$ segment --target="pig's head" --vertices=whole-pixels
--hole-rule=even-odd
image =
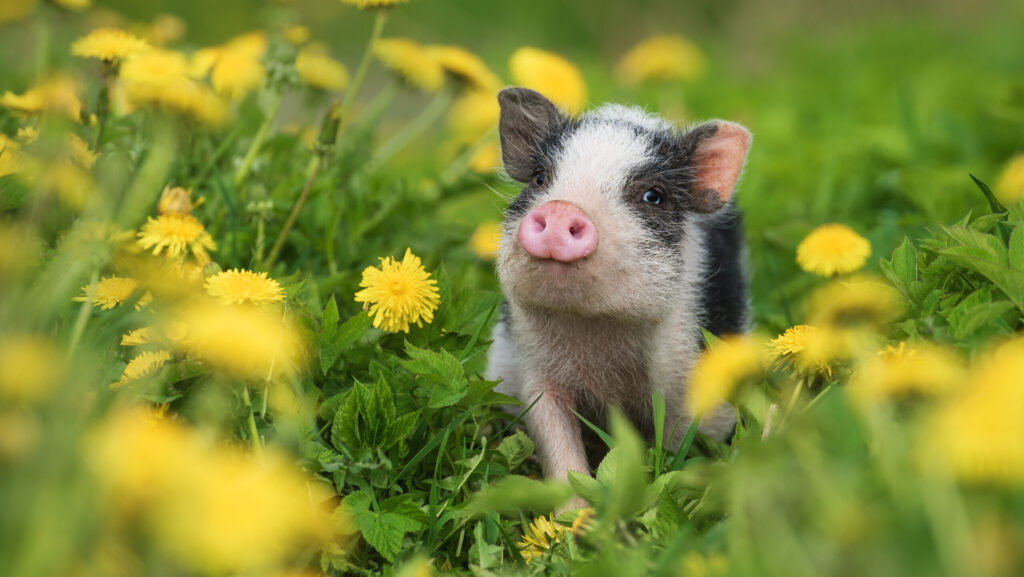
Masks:
[[[579,118],[569,119],[539,93],[523,88],[508,88],[499,93],[501,151],[506,172],[526,186],[507,208],[497,269],[504,291],[516,305],[555,313],[639,320],[661,318],[696,278],[702,266],[701,224],[728,204],[741,171],[752,136],[738,124],[716,120],[679,132],[666,122],[637,109],[609,104]]]

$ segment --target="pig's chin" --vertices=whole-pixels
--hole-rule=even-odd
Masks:
[[[504,260],[499,267],[499,275],[507,295],[520,307],[555,314],[566,314],[584,317],[615,318],[637,320],[647,317],[656,317],[661,311],[649,310],[635,302],[629,286],[636,281],[612,262],[606,262],[599,249],[589,256],[570,263],[530,256],[519,246]]]

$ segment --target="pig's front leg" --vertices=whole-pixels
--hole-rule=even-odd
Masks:
[[[587,475],[589,470],[578,420],[571,410],[573,406],[571,395],[552,386],[531,387],[529,402],[537,401],[524,416],[524,421],[534,443],[546,478],[568,481],[568,472],[574,471]],[[575,497],[563,510],[585,507],[587,502]]]

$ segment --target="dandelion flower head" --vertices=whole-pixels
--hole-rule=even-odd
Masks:
[[[170,352],[163,350],[143,352],[132,359],[127,365],[120,380],[112,385],[112,388],[118,388],[135,381],[154,374],[168,362],[172,358]]]
[[[35,115],[47,113],[62,114],[77,124],[81,122],[81,116],[82,104],[80,99],[81,87],[77,81],[67,75],[59,75],[49,79],[19,95],[8,91],[0,97],[0,106],[7,108],[22,116]]]
[[[252,32],[233,39],[220,49],[210,74],[211,82],[217,92],[231,99],[238,100],[261,86],[267,73],[261,61],[268,47],[266,35],[261,32]]]
[[[1007,162],[993,187],[993,193],[1003,204],[1008,206],[1014,204],[1024,198],[1024,152],[1013,157]]]
[[[429,93],[437,92],[444,83],[444,70],[438,60],[433,53],[412,39],[406,38],[388,38],[378,40],[374,47],[374,54],[383,64],[411,86]]]
[[[487,66],[482,59],[462,47],[453,45],[437,45],[428,47],[444,70],[467,83],[472,89],[495,92],[501,85],[500,79]]]
[[[720,404],[730,399],[740,384],[759,375],[762,369],[763,345],[748,336],[729,336],[712,345],[698,361],[691,375],[688,393],[689,412],[694,415],[706,414]]]
[[[128,32],[115,28],[101,28],[93,31],[73,43],[71,47],[71,54],[78,57],[99,59],[108,62],[117,62],[134,53],[148,49],[148,44],[143,40]]]
[[[863,267],[871,253],[870,242],[843,223],[833,223],[820,226],[812,231],[797,247],[797,262],[803,270],[826,277],[853,272]]]
[[[621,58],[617,65],[617,72],[620,78],[628,84],[637,84],[650,80],[677,80],[686,82],[696,80],[703,75],[706,65],[705,56],[697,45],[687,38],[677,35],[655,35],[641,42]]]
[[[562,542],[570,532],[570,528],[566,527],[554,522],[553,517],[536,517],[524,533],[522,540],[516,543],[524,560],[528,563],[539,557],[541,557],[556,544]]]
[[[162,108],[194,118],[206,124],[219,125],[225,120],[227,113],[226,105],[210,88],[197,82],[188,74],[191,70],[188,59],[182,53],[170,50],[152,49],[129,56],[122,64],[119,77],[126,102],[129,106],[144,106]]]
[[[355,294],[355,301],[364,303],[373,319],[373,326],[389,332],[408,332],[411,323],[421,327],[423,321],[432,322],[434,312],[440,304],[440,297],[436,282],[423,267],[420,259],[408,249],[400,262],[388,257],[381,258],[380,267],[368,267],[363,272],[360,287],[365,287]]]
[[[307,43],[311,39],[312,34],[309,28],[305,26],[295,24],[297,25],[289,25],[282,30],[282,34],[286,41],[291,44],[297,46],[301,46]]]
[[[205,288],[208,294],[222,304],[253,304],[257,305],[281,302],[285,296],[284,290],[276,280],[269,278],[265,272],[257,273],[246,270],[233,269],[221,272],[208,278],[205,284]]]
[[[586,85],[581,72],[577,66],[560,55],[531,47],[521,47],[512,54],[509,65],[512,77],[516,84],[537,91],[574,116],[583,110],[587,95]]]
[[[408,3],[409,0],[341,0],[343,4],[351,5],[364,10],[371,9],[386,8],[397,5],[397,4]]]
[[[820,350],[815,345],[816,341],[828,336],[816,327],[808,325],[797,325],[788,329],[781,335],[769,341],[767,345],[767,361],[771,367],[780,367],[791,364],[799,370],[816,373],[831,378],[833,369],[828,358],[813,354],[813,351]]]
[[[132,278],[112,276],[104,278],[97,283],[95,294],[92,301],[93,306],[97,306],[104,310],[108,310],[128,300],[139,288],[139,282]],[[144,307],[153,297],[147,293],[138,300],[136,308]],[[75,301],[84,302],[88,300],[89,285],[82,287],[84,294],[74,298]]]
[[[480,224],[470,238],[470,247],[477,256],[483,259],[490,260],[494,260],[497,256],[500,244],[501,230],[501,224],[495,221]]]
[[[182,254],[187,250],[191,250],[199,262],[203,264],[209,261],[208,251],[216,251],[216,246],[212,238],[199,221],[193,216],[189,214],[167,214],[154,218],[150,217],[138,234],[138,245],[145,250],[152,250],[152,254],[158,255],[165,251],[168,258],[174,258]]]
[[[460,96],[453,104],[449,113],[447,123],[458,142],[474,142],[496,126],[500,118],[500,108],[495,91],[469,90]]]
[[[66,367],[64,357],[59,350],[51,341],[33,335],[14,335],[6,334],[0,337],[0,399],[27,402],[39,401],[47,397],[58,386],[65,375]]]
[[[295,61],[296,70],[301,80],[312,87],[329,91],[341,91],[349,84],[349,73],[344,65],[330,56],[324,46],[319,44],[313,44],[300,50]]]

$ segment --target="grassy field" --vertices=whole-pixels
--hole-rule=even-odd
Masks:
[[[0,576],[552,575],[1009,576],[1024,574],[1024,138],[1024,64],[1017,2],[868,3],[855,9],[833,2],[517,2],[415,0],[389,8],[359,9],[346,0],[183,2],[7,0],[0,19]],[[755,136],[736,202],[745,214],[756,328],[750,337],[712,338],[693,385],[697,410],[729,399],[740,422],[729,445],[688,430],[682,448],[664,446],[664,400],[653,399],[658,438],[649,443],[617,415],[595,428],[612,449],[593,477],[577,476],[567,485],[542,480],[529,437],[507,421],[504,398],[481,376],[501,295],[493,270],[494,227],[517,187],[499,173],[496,90],[518,84],[536,88],[569,109],[614,101],[641,105],[683,125],[712,117],[741,121]],[[665,56],[672,72],[631,69],[619,59],[656,33],[673,35],[689,49]],[[553,514],[575,494],[592,508]],[[817,234],[831,222],[848,226],[826,242]],[[523,46],[545,50],[540,59],[522,65]],[[823,277],[821,264],[835,261],[839,273]],[[545,81],[542,66],[569,70]]]

